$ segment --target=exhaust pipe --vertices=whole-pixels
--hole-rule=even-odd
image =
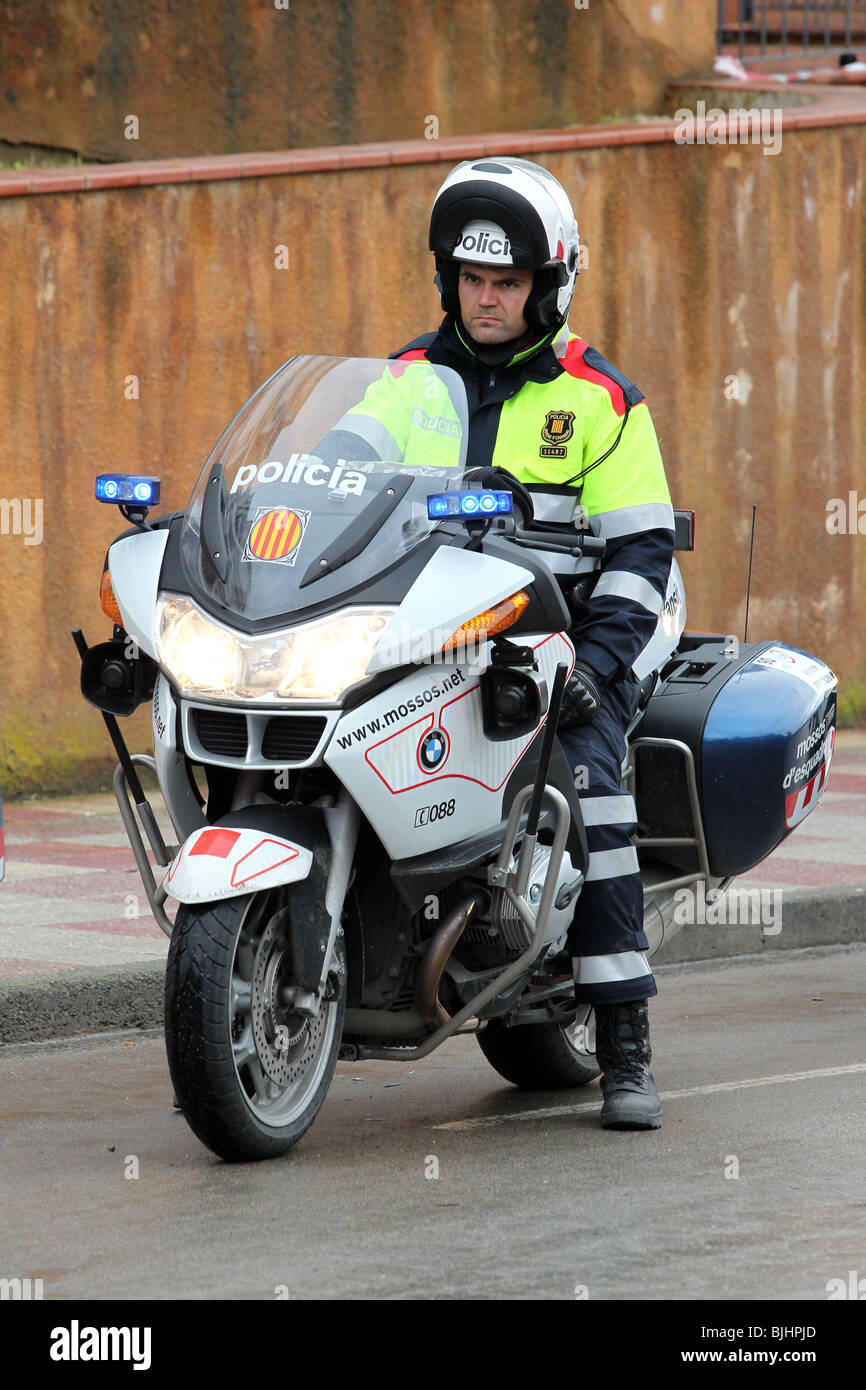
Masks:
[[[438,1000],[438,990],[444,968],[473,913],[486,905],[489,895],[476,890],[453,909],[434,933],[416,972],[414,991],[415,1008],[395,1012],[357,1008],[345,1010],[344,1033],[353,1036],[379,1036],[402,1040],[424,1038],[430,1027],[437,1028],[449,1021],[449,1016]]]
[[[441,977],[447,962],[474,912],[485,905],[488,895],[474,890],[467,898],[454,907],[434,934],[426,953],[416,972],[414,991],[415,1004],[418,1011],[431,1026],[437,1028],[447,1023],[450,1017],[439,1001],[438,994]]]
[[[647,953],[651,957],[675,937],[682,930],[683,923],[674,920],[674,915],[677,904],[677,892],[673,890],[653,894],[652,889],[647,887],[644,908],[644,929],[649,942]],[[707,894],[721,894],[733,880],[730,876],[726,878],[710,877],[704,879]]]

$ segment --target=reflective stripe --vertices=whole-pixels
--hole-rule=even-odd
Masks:
[[[547,522],[570,523],[577,500],[577,493],[554,495],[538,492],[531,485],[528,489],[532,497],[533,504],[534,518],[539,521]]]
[[[599,826],[631,823],[637,821],[634,797],[629,794],[604,796],[579,797],[580,805],[585,826]]]
[[[381,461],[403,461],[404,450],[380,421],[372,417],[349,411],[335,424],[334,429],[342,429],[356,434],[377,451]]]
[[[589,854],[587,871],[585,881],[590,882],[620,877],[640,872],[635,846],[629,846],[625,848],[593,852]]]
[[[561,360],[564,356],[568,348],[571,336],[568,323],[566,321],[552,341],[551,345],[557,358]]]
[[[608,539],[655,529],[676,530],[672,505],[663,503],[652,503],[633,507],[623,508],[595,513],[591,518],[591,523],[594,533]]]
[[[581,984],[595,984],[628,980],[652,975],[652,971],[644,953],[635,951],[630,951],[615,954],[578,957],[573,958],[573,971],[575,982]]]
[[[638,603],[658,617],[661,613],[663,602],[662,596],[658,592],[648,581],[629,571],[608,570],[602,574],[593,591],[593,598],[606,594],[631,600]]]

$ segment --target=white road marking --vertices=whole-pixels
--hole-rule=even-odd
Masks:
[[[6,882],[11,883],[90,874],[103,871],[89,867],[69,866],[26,861],[17,859],[9,851],[7,838],[6,871]]]
[[[0,931],[0,960],[11,959],[30,961],[34,966],[43,965],[100,967],[104,965],[125,964],[145,959],[163,961],[168,951],[168,940],[143,906],[141,918],[130,920],[130,926],[150,928],[148,935],[123,932],[116,908],[113,916],[104,919],[121,928],[117,932],[78,931],[72,926],[56,927],[40,926],[38,930],[30,930],[23,924],[2,927]]]
[[[665,1101],[688,1097],[798,1081],[866,1072],[866,1062],[838,1067],[819,1069],[724,1082],[658,1093],[661,1100]],[[485,1127],[512,1121],[522,1121],[553,1118],[564,1115],[600,1110],[602,1101],[556,1107],[548,1107],[527,1111],[514,1112],[449,1122],[432,1126],[436,1130],[461,1130]]]

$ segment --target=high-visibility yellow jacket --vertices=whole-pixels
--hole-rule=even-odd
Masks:
[[[422,359],[458,370],[466,388],[469,408],[469,433],[466,466],[502,466],[530,489],[538,520],[567,519],[578,500],[589,517],[591,531],[607,540],[605,561],[591,596],[588,613],[571,631],[578,657],[608,680],[624,677],[654,631],[664,598],[673,555],[674,519],[663,463],[649,410],[640,389],[565,325],[556,335],[531,345],[501,366],[487,366],[479,360],[454,323],[447,317],[437,333],[426,334],[391,356],[400,362]],[[428,406],[409,405],[397,381],[385,384],[381,398],[370,394],[340,422],[363,435],[379,457],[406,456],[421,464],[427,452],[441,466],[451,449],[457,461],[458,441],[446,392]],[[407,450],[407,430],[415,443]]]

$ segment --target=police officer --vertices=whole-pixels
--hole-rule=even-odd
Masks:
[[[673,554],[674,518],[662,460],[649,410],[640,389],[569,328],[566,318],[579,268],[578,228],[569,199],[559,182],[539,165],[517,157],[465,161],[449,174],[433,201],[429,238],[445,317],[436,332],[426,334],[391,356],[402,360],[423,359],[457,370],[466,386],[469,410],[468,467],[503,467],[529,489],[538,521],[569,521],[580,502],[593,533],[606,539],[606,557],[582,617],[570,631],[577,659],[565,692],[559,734],[579,790],[590,852],[587,874],[568,936],[577,1001],[595,1006],[597,1061],[602,1070],[603,1127],[659,1128],[662,1111],[651,1074],[647,1000],[658,992],[645,953],[642,883],[632,837],[637,827],[633,799],[622,790],[621,771],[639,687],[631,666],[654,632],[665,594]],[[364,431],[364,405],[352,411],[352,430]],[[381,425],[369,420],[370,446]]]

